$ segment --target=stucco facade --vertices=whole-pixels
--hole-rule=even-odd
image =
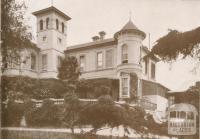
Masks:
[[[156,63],[159,61],[157,57],[150,55],[150,51],[147,47],[143,46],[142,42],[146,36],[144,32],[140,30],[135,26],[130,19],[125,26],[114,34],[112,38],[105,38],[105,31],[99,32],[99,36],[95,36],[91,42],[72,46],[67,46],[67,21],[72,19],[61,11],[54,7],[50,7],[33,13],[37,19],[37,48],[33,49],[26,49],[22,56],[26,61],[13,66],[13,64],[8,65],[7,70],[3,73],[6,75],[22,75],[29,76],[35,78],[57,78],[57,68],[59,64],[59,61],[64,55],[68,56],[72,56],[76,57],[79,63],[81,74],[80,78],[89,79],[100,78],[104,78],[119,79],[119,92],[120,100],[130,98],[131,83],[131,74],[135,75],[137,78],[137,96],[141,98],[145,97],[150,101],[159,105],[160,101],[162,101],[166,98],[156,93],[150,95],[144,94],[142,90],[143,86],[142,82],[143,80],[150,81],[156,84],[156,79],[155,75],[156,69]],[[160,110],[164,110],[163,106],[156,107]]]

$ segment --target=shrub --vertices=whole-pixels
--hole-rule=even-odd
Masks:
[[[35,127],[57,127],[61,126],[61,117],[60,119],[62,112],[62,107],[60,107],[56,105],[53,104],[53,102],[47,99],[45,99],[41,107],[38,108],[32,103],[30,101],[28,105],[29,107],[26,112],[26,115],[25,115],[28,126]]]
[[[7,105],[6,107],[6,105],[2,105],[2,126],[9,127],[7,126],[15,127],[20,126],[20,123],[24,114],[24,111],[25,109],[23,104],[20,104],[13,101],[9,101]]]
[[[113,79],[101,78],[99,79],[95,79],[81,80],[77,86],[76,92],[79,98],[85,98],[96,99],[101,96],[107,94],[111,96],[114,100],[118,100],[119,98],[119,80],[117,79]]]

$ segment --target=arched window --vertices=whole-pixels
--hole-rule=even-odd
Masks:
[[[40,30],[43,30],[43,20],[40,20]]]
[[[65,31],[64,23],[62,21],[62,33],[66,32]]]
[[[56,29],[59,30],[59,22],[57,18],[56,21]]]
[[[49,18],[46,18],[46,29],[50,28],[49,27]]]
[[[127,45],[123,45],[122,48],[122,63],[128,63],[128,46]]]

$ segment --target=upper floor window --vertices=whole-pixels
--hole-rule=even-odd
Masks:
[[[84,71],[85,67],[85,57],[86,56],[82,55],[80,57],[80,71]]]
[[[168,99],[169,106],[173,105],[175,102],[175,97],[174,96],[170,96]]]
[[[145,65],[145,74],[148,74],[148,59],[146,58],[144,59]]]
[[[112,67],[113,65],[113,50],[111,49],[109,50],[107,50],[106,53],[106,68]]]
[[[103,66],[103,53],[102,52],[98,52],[97,55],[97,68],[102,68]]]
[[[57,40],[59,44],[62,44],[62,40],[59,36],[57,39],[59,40]]]
[[[62,23],[62,33],[66,32],[65,31],[65,27],[63,21]]]
[[[46,36],[42,36],[44,37],[42,38],[44,42],[46,41],[47,37]]]
[[[49,18],[46,18],[46,29],[50,28],[49,27]]]
[[[128,63],[128,46],[127,45],[123,45],[122,48],[122,63]]]
[[[56,21],[56,29],[59,30],[59,22],[57,18]]]
[[[40,30],[43,30],[43,20],[40,20]]]
[[[36,69],[36,58],[35,54],[31,54],[31,69],[34,70]]]
[[[151,78],[154,79],[155,79],[155,64],[153,63],[151,63]]]
[[[42,57],[42,70],[45,71],[47,70],[47,54],[43,54]]]

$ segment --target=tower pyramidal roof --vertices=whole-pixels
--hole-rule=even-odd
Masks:
[[[54,12],[58,14],[67,20],[70,20],[72,18],[70,17],[55,7],[54,6],[50,6],[50,7],[40,10],[33,12],[32,14],[36,16],[44,14],[51,12]]]

